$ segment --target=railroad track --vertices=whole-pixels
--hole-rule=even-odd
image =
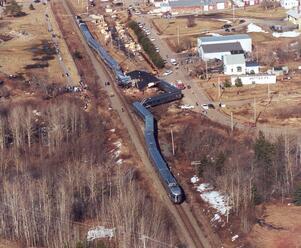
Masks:
[[[208,239],[201,227],[198,224],[186,202],[180,205],[173,205],[166,194],[164,189],[155,172],[155,170],[148,158],[144,143],[144,139],[141,130],[135,125],[136,119],[127,103],[125,98],[114,83],[109,87],[104,87],[104,82],[110,79],[111,83],[115,81],[115,78],[107,67],[91,50],[86,43],[80,31],[75,23],[74,16],[76,14],[71,5],[67,0],[63,0],[62,3],[65,9],[67,16],[70,16],[70,22],[72,17],[73,27],[74,27],[94,67],[96,72],[101,79],[106,78],[100,82],[101,86],[106,90],[110,89],[114,91],[115,95],[114,99],[111,99],[112,107],[117,110],[121,119],[124,123],[124,126],[127,127],[128,131],[134,145],[143,162],[146,163],[147,168],[146,169],[152,172],[151,174],[158,179],[155,180],[159,186],[160,194],[173,216],[181,231],[181,235],[185,238],[189,248],[207,248],[214,247]],[[139,139],[135,143],[134,136]],[[126,111],[120,111],[122,106]]]

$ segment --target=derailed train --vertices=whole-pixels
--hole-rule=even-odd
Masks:
[[[184,201],[184,193],[181,187],[169,169],[167,164],[164,160],[160,152],[156,139],[155,120],[152,114],[146,107],[151,107],[168,102],[182,98],[182,94],[180,90],[168,83],[164,81],[160,81],[157,85],[164,93],[155,96],[147,99],[141,102],[134,102],[133,106],[138,116],[144,120],[145,126],[144,134],[148,152],[150,158],[169,196],[174,203],[180,203]]]
[[[160,152],[155,135],[155,120],[151,112],[147,108],[183,98],[180,90],[165,81],[160,81],[156,86],[164,92],[164,93],[145,99],[141,103],[137,102],[132,103],[134,108],[139,117],[143,119],[145,124],[145,129],[144,134],[149,156],[159,176],[161,181],[167,192],[170,198],[173,202],[178,204],[184,201],[184,193],[180,185],[179,185],[169,169]],[[130,84],[130,78],[123,73],[119,65],[94,38],[91,34],[85,22],[83,22],[79,16],[76,16],[76,20],[82,33],[86,40],[89,46],[95,50],[103,61],[108,65],[113,72],[119,85],[126,86]]]
[[[80,16],[76,16],[76,21],[79,27],[89,46],[93,48],[94,50],[100,57],[110,68],[113,72],[116,78],[119,85],[124,86],[128,86],[131,82],[131,78],[130,77],[125,75],[119,65],[107,52],[94,38],[90,32],[85,22],[83,21],[82,20]]]

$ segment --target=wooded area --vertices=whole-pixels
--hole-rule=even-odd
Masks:
[[[295,184],[300,173],[300,143],[295,140],[291,140],[287,137],[279,137],[273,141],[268,140],[261,132],[255,140],[244,136],[240,137],[239,134],[233,135],[224,131],[213,128],[206,128],[202,124],[198,124],[181,129],[179,137],[186,137],[177,142],[176,153],[185,153],[186,158],[190,161],[200,161],[199,165],[195,166],[195,170],[197,175],[218,188],[221,192],[225,192],[229,197],[229,202],[232,206],[233,213],[241,218],[242,231],[248,232],[255,219],[255,206],[272,199],[283,199],[286,197],[291,197],[297,185]]]
[[[116,228],[116,234],[113,240],[106,242],[106,247],[140,247],[141,243],[140,237],[141,233],[169,243],[175,240],[172,225],[168,220],[167,213],[160,204],[152,199],[138,186],[136,173],[134,169],[120,168],[111,158],[105,145],[106,139],[106,124],[97,116],[82,111],[77,101],[65,100],[55,100],[43,105],[25,104],[0,108],[0,174],[1,178],[0,187],[0,235],[6,239],[17,240],[27,247],[31,246],[48,247],[76,247],[79,242],[84,240],[88,229],[94,226],[103,225],[109,228]],[[81,247],[105,247],[90,243]],[[156,247],[156,244],[149,243],[147,247]]]

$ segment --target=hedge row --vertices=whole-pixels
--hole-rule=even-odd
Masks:
[[[158,68],[163,68],[164,66],[164,61],[160,55],[160,54],[156,52],[156,49],[154,45],[145,33],[139,26],[136,21],[130,21],[128,24],[128,25],[135,33],[138,39],[138,41],[141,45],[143,49],[147,54],[151,60],[155,65]]]

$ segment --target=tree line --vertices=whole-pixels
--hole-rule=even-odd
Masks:
[[[164,61],[158,52],[156,52],[156,49],[154,45],[145,33],[139,26],[137,22],[133,21],[129,21],[128,25],[135,33],[137,37],[138,41],[141,45],[143,49],[144,50],[155,65],[156,67],[160,68],[164,68]]]

